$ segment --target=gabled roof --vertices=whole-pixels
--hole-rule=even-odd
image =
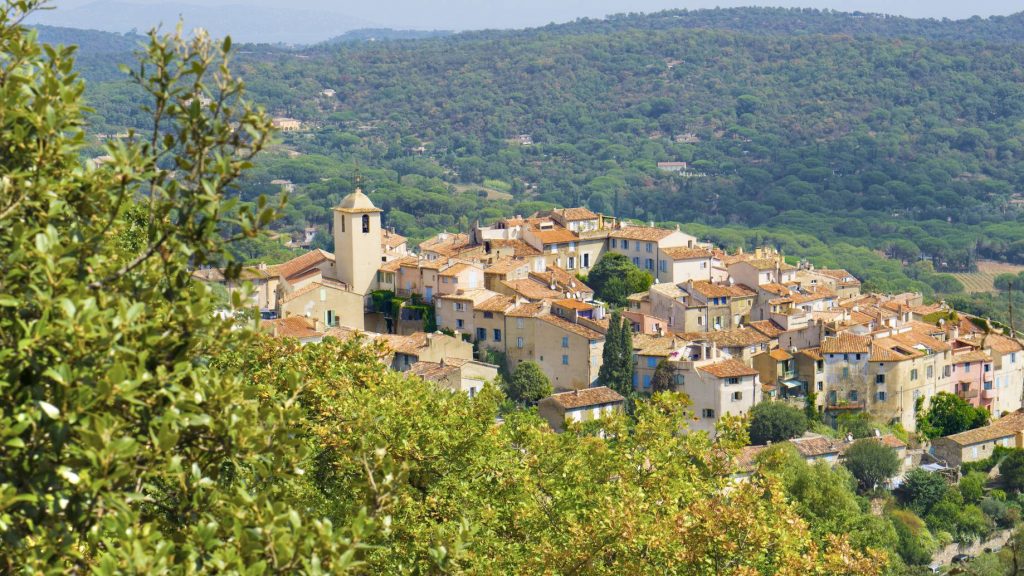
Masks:
[[[980,350],[974,350],[964,353],[955,353],[952,358],[953,363],[972,362],[991,362],[992,360],[988,354]]]
[[[799,350],[798,354],[801,354],[811,359],[816,361],[823,360],[823,356],[822,356],[818,347],[814,347],[812,348],[807,348]]]
[[[497,240],[487,240],[492,249],[512,248],[514,256],[519,257],[540,255],[541,251],[520,239],[504,240],[499,239]]]
[[[571,322],[553,314],[548,313],[538,317],[540,320],[565,331],[581,336],[590,340],[604,340],[604,335],[596,331],[576,323]]]
[[[674,233],[675,231],[655,227],[637,226],[628,226],[620,229],[610,230],[609,237],[613,238],[644,241],[659,241]]]
[[[428,381],[438,381],[449,377],[459,372],[464,362],[453,359],[445,358],[443,362],[438,362],[418,361],[413,364],[407,372]]]
[[[479,269],[480,267],[476,265],[463,262],[456,262],[439,273],[440,276],[451,277],[458,275],[460,273],[470,269]]]
[[[674,260],[685,260],[704,259],[713,257],[710,249],[702,247],[672,247],[662,249],[666,256]]]
[[[823,354],[867,353],[870,351],[871,338],[868,336],[859,336],[848,333],[841,333],[838,336],[822,338],[820,349]]]
[[[572,207],[553,210],[552,213],[559,215],[567,221],[571,222],[578,221],[583,221],[597,219],[599,215],[584,207]]]
[[[772,339],[760,332],[749,327],[744,327],[725,330],[720,330],[708,332],[691,332],[677,334],[681,337],[692,342],[713,342],[721,347],[740,347],[752,346],[758,344],[767,344]]]
[[[734,295],[733,291],[730,286],[714,284],[711,282],[704,280],[692,282],[692,289],[697,293],[709,298],[722,297],[730,297]]]
[[[455,234],[440,234],[419,244],[420,251],[430,251],[445,256],[454,256],[462,249],[470,244],[470,239],[468,234],[460,233]]]
[[[499,258],[494,261],[484,269],[485,274],[506,274],[510,272],[524,268],[529,268],[529,264],[526,260],[514,258]]]
[[[772,320],[762,320],[751,322],[748,326],[752,328],[772,339],[779,338],[777,337],[786,331]]]
[[[401,266],[410,267],[417,267],[418,258],[415,256],[409,256],[385,262],[380,268],[381,271],[388,272],[397,272]]]
[[[632,340],[633,352],[641,356],[647,356],[670,357],[672,353],[687,345],[687,340],[673,336],[662,336],[643,334],[635,334]]]
[[[1017,352],[1024,350],[1024,346],[1019,342],[1013,339],[997,333],[991,333],[986,336],[976,334],[968,335],[959,339],[980,347],[983,346],[1001,355]]]
[[[552,304],[564,308],[579,311],[594,310],[595,306],[589,303],[572,299],[566,299],[553,300]]]
[[[755,376],[759,372],[732,357],[712,364],[698,367],[697,369],[712,375],[718,378],[727,378],[749,376]]]
[[[534,302],[536,303],[522,304],[506,312],[506,317],[538,317],[546,313],[546,306],[544,302]]]
[[[317,266],[324,262],[333,262],[335,259],[334,255],[325,251],[319,249],[315,249],[301,255],[281,264],[268,267],[268,272],[272,275],[281,277],[287,279],[291,279],[296,275],[306,271],[313,267]]]
[[[519,280],[505,280],[501,281],[502,284],[523,297],[530,300],[554,299],[564,297],[563,293],[556,290],[552,290],[546,285],[530,279],[521,279]]]
[[[539,241],[546,245],[549,244],[566,243],[578,240],[577,234],[570,230],[560,227],[546,230],[535,229],[531,232]]]
[[[546,399],[551,401],[564,409],[575,409],[623,402],[624,398],[618,393],[608,387],[602,386],[601,387],[587,388],[555,394]]]
[[[838,456],[842,451],[844,442],[834,439],[821,436],[813,436],[807,437],[795,438],[789,441],[803,457],[819,457],[829,455],[834,455]]]
[[[279,302],[283,303],[288,302],[308,293],[321,288],[343,291],[349,291],[348,285],[336,280],[318,277],[306,285],[282,297]]]
[[[303,316],[291,316],[289,317],[271,320],[264,320],[260,322],[261,329],[268,332],[276,338],[295,338],[299,339],[308,338],[316,338],[324,334],[316,330],[314,321]]]
[[[784,361],[789,360],[793,358],[793,356],[784,350],[780,349],[773,349],[768,353],[773,360],[780,361]]]
[[[515,299],[513,296],[497,295],[474,306],[475,311],[492,312],[504,312],[515,304]]]
[[[996,420],[987,426],[982,427],[937,439],[938,440],[946,440],[962,446],[976,444],[1014,435],[1018,432],[1024,430],[1024,411],[1017,411]]]
[[[382,245],[390,249],[393,249],[407,242],[407,238],[389,230],[386,229],[382,231]]]

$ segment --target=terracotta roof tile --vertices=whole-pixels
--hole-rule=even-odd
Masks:
[[[728,378],[758,375],[757,371],[738,360],[730,358],[712,364],[698,367],[697,369],[712,375],[718,378]]]
[[[722,347],[742,347],[751,346],[759,344],[767,344],[771,339],[762,333],[749,327],[745,327],[726,330],[721,330],[709,332],[691,332],[677,334],[681,337],[692,342],[713,342]]]
[[[669,248],[664,248],[663,251],[668,257],[674,260],[687,260],[712,258],[712,253],[710,249],[702,247],[673,247]]]
[[[522,279],[520,280],[505,280],[501,281],[502,284],[518,294],[529,300],[555,299],[564,297],[563,293],[556,290],[552,290],[546,285],[530,279]]]
[[[980,350],[974,350],[964,353],[955,353],[952,358],[953,363],[974,362],[991,362],[992,360],[988,354]]]
[[[824,359],[818,347],[809,348],[801,349],[798,353],[803,355],[816,361],[822,360]]]
[[[603,386],[599,387],[588,388],[551,395],[549,399],[564,409],[572,409],[595,406],[606,404],[623,402],[624,398],[618,393],[608,387]]]
[[[439,273],[440,276],[451,277],[455,276],[464,271],[471,269],[480,269],[478,265],[462,262],[456,262]]]
[[[316,249],[292,259],[284,263],[268,267],[268,272],[272,275],[289,279],[296,275],[320,264],[326,261],[334,261],[334,256],[331,254],[322,250]]]
[[[474,306],[474,311],[495,312],[504,312],[515,304],[515,298],[511,296],[501,295],[497,295]]]
[[[434,252],[443,256],[454,256],[459,250],[464,248],[470,244],[470,239],[468,234],[460,233],[455,234],[448,234],[443,238],[439,235],[420,243],[419,247],[421,251],[429,251]]]
[[[518,257],[533,256],[540,255],[541,251],[522,240],[516,239],[511,240],[491,240],[487,241],[490,245],[492,249],[512,248],[514,256]]]
[[[522,304],[506,312],[506,316],[511,317],[538,317],[546,313],[546,303],[542,302],[534,302],[536,303]]]
[[[976,444],[1014,435],[1018,432],[1024,430],[1024,411],[1017,411],[996,420],[987,426],[944,437],[942,438],[963,446]]]
[[[397,272],[401,266],[412,267],[416,267],[417,257],[413,256],[407,256],[407,257],[396,259],[382,264],[380,270],[387,272]]]
[[[297,338],[297,339],[318,337],[324,334],[315,329],[315,322],[308,318],[301,316],[290,316],[290,317],[271,320],[260,321],[261,329],[270,333],[276,338]]]
[[[635,334],[632,341],[634,353],[643,356],[649,356],[672,357],[673,353],[686,346],[688,341],[674,336],[662,336],[642,334]]]
[[[507,258],[499,258],[488,265],[484,270],[485,274],[504,274],[525,268],[529,270],[529,263],[523,259]]]
[[[547,230],[533,230],[532,233],[537,239],[545,245],[552,244],[573,242],[579,239],[576,233],[565,228],[558,227]]]
[[[439,381],[459,372],[462,364],[451,362],[447,360],[443,363],[437,362],[419,361],[413,364],[407,372],[428,381]]]
[[[570,332],[591,340],[603,340],[605,335],[579,324],[574,323],[552,314],[545,314],[538,317],[540,320],[566,331]]]
[[[774,349],[769,352],[770,357],[778,361],[784,361],[789,360],[793,358],[793,356],[784,350],[780,349]]]
[[[772,339],[776,339],[780,335],[784,333],[784,329],[773,321],[769,320],[753,321],[748,325],[752,328]]]
[[[570,222],[577,221],[593,220],[598,218],[598,215],[585,207],[575,207],[571,208],[565,208],[552,211],[562,216],[565,220]]]
[[[592,310],[594,309],[594,305],[582,301],[571,299],[560,299],[552,301],[552,305],[556,305],[560,307],[572,310],[581,311]]]
[[[818,457],[830,455],[839,455],[843,450],[843,446],[844,442],[822,436],[806,437],[796,438],[789,441],[803,457]]]
[[[866,353],[870,351],[871,338],[868,336],[859,336],[847,333],[843,333],[833,337],[827,337],[822,340],[820,349],[823,354]]]
[[[390,249],[393,249],[407,242],[407,238],[389,230],[384,230],[382,233],[382,245]]]
[[[609,231],[609,237],[613,238],[633,240],[657,242],[672,234],[674,231],[661,228],[655,228],[643,226],[628,226],[623,228]]]
[[[1011,338],[995,333],[991,333],[986,336],[975,334],[966,336],[959,339],[977,346],[989,348],[994,352],[1004,355],[1024,350],[1024,346],[1019,342]]]
[[[730,286],[714,284],[705,280],[692,282],[692,289],[696,292],[706,297],[712,298],[719,297],[729,297],[733,296],[733,292]]]

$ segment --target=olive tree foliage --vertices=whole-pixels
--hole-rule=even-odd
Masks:
[[[473,398],[385,369],[373,345],[359,340],[340,341],[332,338],[311,345],[265,338],[227,360],[250,372],[250,380],[269,398],[290,387],[287,375],[302,369],[304,385],[298,400],[305,413],[303,434],[315,448],[306,463],[306,501],[340,525],[366,507],[369,519],[380,519],[381,528],[369,534],[357,556],[365,574],[670,574],[701,576],[708,574],[878,575],[886,564],[878,552],[855,549],[845,538],[829,533],[816,538],[785,496],[778,479],[765,477],[738,484],[732,479],[733,458],[747,441],[742,419],[725,417],[714,440],[704,433],[685,433],[693,417],[684,394],[659,393],[638,404],[635,419],[615,414],[602,423],[602,436],[577,428],[557,435],[531,410],[505,413],[503,425],[494,425],[502,400],[500,390],[489,384]]]
[[[109,162],[83,163],[83,83],[74,75],[72,48],[41,46],[20,22],[41,4],[40,0],[6,0],[0,4],[0,330],[0,573],[142,573],[256,570],[282,572],[344,571],[372,522],[357,515],[344,531],[308,512],[289,488],[302,480],[299,463],[305,449],[292,424],[301,414],[293,399],[299,378],[291,377],[280,402],[263,402],[238,374],[211,366],[211,360],[245,345],[253,333],[216,318],[209,290],[190,281],[190,266],[222,259],[232,238],[253,237],[279,211],[263,200],[251,210],[227,200],[229,187],[269,138],[269,117],[243,99],[243,84],[228,71],[230,42],[216,43],[201,32],[186,39],[180,31],[166,35],[152,33],[130,78],[147,93],[152,129],[106,145]]]

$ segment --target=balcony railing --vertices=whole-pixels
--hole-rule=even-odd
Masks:
[[[969,390],[961,390],[957,392],[957,395],[963,399],[971,399],[979,397],[979,391],[975,389]]]
[[[983,400],[994,400],[996,397],[996,389],[986,389],[982,391],[982,396],[981,396]]]

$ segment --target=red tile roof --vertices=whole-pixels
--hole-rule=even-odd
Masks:
[[[859,336],[847,333],[843,333],[833,337],[827,337],[822,340],[820,348],[821,352],[825,354],[866,353],[870,351],[871,338],[868,336]]]
[[[730,358],[713,364],[698,367],[697,369],[710,374],[718,378],[727,378],[749,376],[753,376],[759,373],[752,368],[733,358]]]
[[[334,255],[322,250],[316,249],[292,259],[284,263],[268,267],[268,272],[273,275],[282,277],[286,279],[290,279],[296,275],[327,261],[334,262]]]
[[[655,228],[643,226],[628,226],[623,228],[610,231],[609,236],[613,238],[633,240],[657,242],[672,234],[674,231],[661,228]]]
[[[548,399],[564,409],[575,409],[596,406],[604,404],[620,403],[625,400],[620,394],[605,386],[600,387],[586,388],[552,395]]]
[[[318,337],[324,334],[316,330],[314,321],[308,318],[301,316],[290,316],[290,317],[272,320],[265,320],[260,323],[262,329],[268,332],[276,338],[297,338],[297,339]]]
[[[663,251],[668,257],[674,260],[682,260],[705,259],[713,257],[710,249],[702,247],[673,247],[671,248],[664,248]]]

